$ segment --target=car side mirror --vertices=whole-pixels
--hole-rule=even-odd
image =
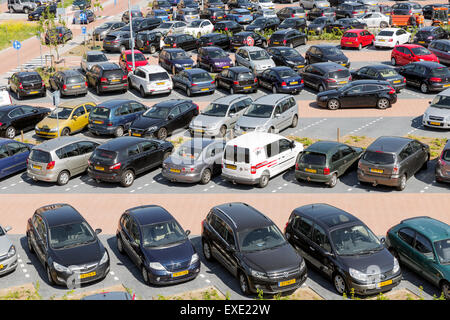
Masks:
[[[232,112],[231,113],[230,111],[229,116],[232,117],[236,116],[236,113]]]
[[[185,233],[186,236],[189,236],[191,232],[190,230],[186,230]]]
[[[171,120],[175,117],[173,115],[169,115],[167,119],[170,120]]]
[[[295,148],[295,142],[293,141],[290,142],[290,147],[291,149]]]
[[[77,115],[73,115],[72,118],[73,120],[77,120],[78,116]]]
[[[380,239],[381,243],[385,244],[386,240],[386,239],[387,238],[383,237],[381,238]]]
[[[282,115],[280,113],[276,113],[278,114],[274,114],[276,115],[273,117],[278,118]]]
[[[33,113],[38,113],[38,110],[37,109],[33,109]]]
[[[96,235],[97,234],[100,234],[102,231],[103,230],[99,228],[95,230]]]
[[[332,252],[324,251],[325,256],[330,257],[334,257],[334,254]]]
[[[11,226],[6,226],[4,229],[5,232],[8,232],[13,229],[12,228]]]

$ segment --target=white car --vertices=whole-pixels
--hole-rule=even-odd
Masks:
[[[411,38],[411,34],[400,28],[384,28],[376,35],[374,43],[375,48],[386,47],[393,48],[397,45],[402,44],[409,42]]]
[[[269,18],[277,18],[277,16],[275,10],[271,9],[260,9],[255,12],[255,16]]]
[[[303,151],[303,145],[297,141],[290,140],[283,136],[277,134],[261,132],[250,132],[227,142],[222,158],[222,178],[233,183],[257,185],[261,188],[267,187],[270,178],[288,170],[294,166],[298,155]]]
[[[137,89],[140,93],[143,98],[147,95],[161,94],[166,93],[170,94],[173,88],[173,83],[167,71],[158,65],[147,65],[145,66],[139,67],[128,75],[129,87]]]
[[[430,106],[426,110],[422,118],[422,122],[424,126],[437,128],[450,129],[450,89],[447,89],[439,93],[438,93],[430,103]]]
[[[270,0],[258,0],[255,2],[257,10],[268,9],[275,9],[275,4]]]
[[[300,6],[304,8],[305,9],[311,9],[315,7],[317,8],[326,7],[330,7],[330,3],[326,0],[299,0]]]
[[[190,34],[195,37],[196,36],[200,37],[202,35],[208,34],[213,32],[214,30],[214,25],[209,21],[211,20],[203,19],[198,19],[200,20],[195,20],[189,23],[185,29],[184,32],[188,34]]]
[[[385,28],[389,27],[390,23],[390,17],[386,15],[379,12],[369,12],[371,13],[367,13],[357,20],[367,24],[368,27],[376,27]]]
[[[184,33],[185,28],[187,27],[187,23],[183,21],[168,21],[160,24],[158,28],[157,28],[151,31],[156,32],[160,32],[162,35],[166,36],[169,32],[173,34],[178,33]]]
[[[3,106],[12,104],[12,101],[10,96],[9,91],[8,91],[6,86],[2,86],[1,88],[0,86],[0,106]]]

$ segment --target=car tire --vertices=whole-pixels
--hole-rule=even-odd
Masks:
[[[444,294],[444,297],[446,300],[450,300],[450,283],[444,280],[443,280],[440,285],[441,292]]]
[[[394,66],[398,65],[397,64],[396,60],[393,56],[391,59],[391,64]]]
[[[200,184],[205,185],[209,183],[211,179],[212,174],[210,169],[206,168],[206,170],[205,168],[201,174]]]
[[[120,254],[124,254],[123,242],[120,236],[118,236],[117,239],[117,247],[118,251]]]
[[[16,94],[17,100],[22,100],[23,98],[19,91],[17,91]]]
[[[250,293],[249,285],[247,277],[241,270],[238,274],[239,285],[241,292],[245,295],[249,295]]]
[[[16,135],[16,130],[13,126],[9,126],[5,131],[5,137],[10,139],[14,139],[14,138]]]
[[[400,183],[397,187],[398,192],[399,191],[403,191],[405,189],[406,185],[406,182],[407,178],[405,173],[401,178]]]
[[[297,127],[298,123],[298,116],[296,115],[295,114],[292,120],[291,127],[292,128],[293,128]]]
[[[224,125],[222,125],[219,130],[220,134],[221,137],[225,137],[227,132],[227,127]]]
[[[54,285],[55,283],[52,277],[50,269],[48,265],[46,266],[47,280],[50,285]]]
[[[362,45],[363,44],[359,43],[358,48],[358,50],[362,50]]]
[[[292,50],[294,47],[293,43],[291,42],[289,45],[289,46]]]
[[[140,90],[140,94],[142,98],[145,98],[146,96],[146,94],[142,86],[141,85],[139,92]]]
[[[28,15],[29,11],[30,13],[29,9],[30,8],[24,8],[24,14]]]
[[[337,180],[337,175],[335,172],[331,177],[331,178],[327,185],[329,186],[327,187],[334,188],[336,186],[338,178]]]
[[[264,188],[268,185],[270,177],[268,173],[263,173],[260,178],[258,185],[259,188]]]
[[[129,170],[125,170],[121,177],[121,181],[120,182],[123,187],[129,187],[133,184],[135,177],[133,171],[128,169]]]
[[[272,93],[275,94],[278,92],[276,85],[273,85],[272,88]]]
[[[423,82],[420,87],[420,90],[423,94],[424,92],[424,94],[429,92],[429,88],[427,84],[424,82]]]
[[[167,133],[167,129],[165,127],[161,127],[158,131],[157,134],[157,138],[160,140],[164,140],[166,139],[168,135]]]
[[[149,52],[150,54],[154,54],[156,51],[156,47],[153,45],[152,44],[149,48]]]
[[[27,233],[27,244],[29,252],[33,254],[35,252],[33,246],[32,248],[31,239],[29,233]]]
[[[327,108],[330,110],[336,110],[340,108],[340,104],[339,100],[332,98],[334,99],[330,99],[327,104]]]
[[[377,108],[380,109],[386,109],[390,107],[390,103],[388,99],[384,98],[380,98],[377,102]]]
[[[388,23],[387,23],[384,21],[383,20],[380,24],[380,28],[383,28],[381,29],[386,28],[389,26]]]
[[[231,86],[230,89],[230,93],[231,95],[235,94],[234,88]]]
[[[118,126],[115,130],[114,132],[114,136],[117,137],[122,137],[124,134],[124,130],[122,126]]]
[[[318,91],[321,92],[325,91],[325,89],[323,85],[319,85]]]
[[[64,170],[60,172],[57,178],[57,184],[60,186],[66,185],[69,182],[70,178],[70,173],[66,170]]]
[[[346,283],[344,278],[341,273],[337,273],[333,275],[333,284],[336,291],[341,295],[342,295],[348,291]]]
[[[61,136],[69,136],[70,134],[70,129],[66,127],[61,131]]]
[[[149,279],[148,272],[145,267],[146,266],[142,266],[141,269],[141,274],[143,278],[143,282],[148,285],[150,284]]]
[[[189,97],[193,96],[192,95],[191,89],[189,87],[186,91],[186,95]]]
[[[202,248],[203,254],[206,260],[209,261],[213,261],[214,259],[213,255],[212,257],[211,248],[209,242],[206,240],[202,239]]]

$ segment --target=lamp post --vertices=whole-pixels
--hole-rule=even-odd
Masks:
[[[132,63],[132,69],[133,71],[135,70],[135,66],[134,49],[134,41],[132,23],[131,5],[131,1],[129,0],[128,1],[129,20],[130,30],[130,36],[131,46],[130,44],[131,49]]]

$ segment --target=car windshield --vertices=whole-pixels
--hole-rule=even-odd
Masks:
[[[208,105],[202,113],[203,115],[219,117],[223,117],[225,116],[229,106],[228,105],[213,103],[212,103]]]
[[[386,36],[390,37],[394,35],[392,34],[395,32],[391,31],[380,31],[378,34],[378,36]]]
[[[302,154],[302,155],[299,162],[301,163],[313,165],[324,166],[326,163],[326,155],[324,154],[314,152],[306,151]]]
[[[378,71],[383,78],[387,78],[397,76],[399,75],[395,69],[389,68],[388,69],[378,70]]]
[[[73,247],[94,242],[96,239],[93,232],[89,226],[86,222],[79,222],[51,227],[49,231],[50,245],[53,249],[59,249]]]
[[[210,58],[215,59],[220,58],[224,58],[228,57],[228,55],[225,51],[221,50],[211,50],[208,55],[209,55]]]
[[[110,114],[110,110],[108,108],[100,107],[96,107],[91,113],[92,116],[96,118],[99,118],[108,119]]]
[[[199,73],[196,73],[191,75],[192,80],[192,84],[193,83],[203,82],[212,81],[212,78],[208,72],[203,72]]]
[[[268,53],[264,50],[259,50],[250,52],[249,53],[251,60],[256,60],[254,61],[270,59],[270,57]]]
[[[363,160],[375,164],[379,164],[383,165],[392,164],[395,162],[395,158],[393,154],[378,151],[374,152],[375,151],[366,151],[363,156]]]
[[[450,264],[450,239],[444,239],[446,240],[442,240],[434,242],[434,246],[438,257],[441,264]]]
[[[249,72],[242,72],[244,73],[239,73],[237,77],[237,79],[241,81],[244,80],[253,80],[254,78],[254,77],[253,73]]]
[[[335,47],[326,47],[324,48],[323,49],[324,53],[328,55],[340,55],[344,53],[339,49]]]
[[[260,26],[264,25],[264,24],[266,20],[264,19],[265,18],[261,19],[258,18],[254,20],[251,24],[251,25]]]
[[[338,255],[358,255],[368,253],[372,253],[380,250],[384,247],[376,236],[368,228],[363,225],[354,225],[356,226],[344,227],[330,232],[331,240],[335,248]]]
[[[282,78],[286,78],[298,76],[298,73],[289,68],[287,69],[285,69],[278,71],[278,75]]]
[[[141,53],[134,53],[134,57],[135,61],[144,61],[146,60],[145,56]],[[127,54],[126,57],[127,61],[130,62],[132,61],[132,56],[131,54]]]
[[[176,152],[176,155],[181,158],[185,158],[195,160],[199,157],[202,152],[202,149],[195,148],[192,143],[188,143],[185,145],[180,146]]]
[[[357,33],[353,32],[348,32],[344,34],[343,37],[351,38],[355,38],[357,37]]]
[[[246,116],[260,118],[270,118],[273,110],[275,106],[270,105],[258,104],[251,104],[249,108],[247,110],[244,115]]]
[[[434,77],[442,78],[446,78],[450,77],[450,71],[445,67],[442,67],[434,69],[431,72],[431,76]]]
[[[192,21],[192,22],[188,24],[188,27],[190,27],[194,28],[199,27],[202,22],[202,20],[196,20]]]
[[[142,242],[143,247],[159,247],[168,246],[177,243],[186,241],[187,237],[185,233],[179,224],[174,220],[165,222],[141,226]]]
[[[328,77],[334,79],[339,79],[346,78],[350,77],[350,71],[347,69],[343,69],[345,70],[339,70],[331,72],[328,73]]]
[[[163,29],[170,29],[174,23],[163,22],[165,23],[161,23],[158,28]]]
[[[432,53],[427,49],[423,47],[414,47],[416,48],[411,48],[412,53],[417,56],[428,55]]]
[[[264,10],[263,13],[263,14],[268,15],[275,15],[275,11],[271,9],[266,9],[268,10]]]
[[[108,61],[107,57],[103,54],[95,54],[93,55],[88,55],[87,57],[87,61],[90,62],[99,62]]]
[[[302,55],[296,50],[291,48],[283,48],[279,50],[281,54],[282,55],[286,57],[297,57]]]
[[[312,24],[316,24],[320,25],[325,24],[328,20],[329,22],[328,18],[324,17],[319,17],[315,19],[310,23]]]
[[[53,110],[52,111],[48,117],[56,119],[56,118],[61,119],[68,119],[70,116],[73,110],[72,108],[71,108],[58,107]]]
[[[156,73],[150,73],[149,76],[149,81],[155,81],[168,80],[170,79],[168,74],[166,73],[168,72],[160,72]]]
[[[170,108],[154,106],[153,107],[149,109],[145,112],[143,114],[144,117],[150,118],[163,119],[167,119],[167,118],[169,114]]]
[[[21,76],[21,80],[24,82],[33,82],[42,81],[40,76],[38,75],[40,74],[32,74],[34,75],[29,75]]]
[[[117,152],[113,151],[106,150],[97,148],[98,149],[95,149],[93,154],[92,155],[93,158],[104,162],[110,162],[108,163],[114,162],[117,156]]]
[[[174,59],[189,59],[189,58],[185,52],[179,51],[181,52],[172,52],[171,54],[171,58]]]
[[[436,95],[430,104],[434,107],[449,109],[450,109],[450,96]]]
[[[263,228],[247,229],[240,232],[238,234],[240,249],[242,252],[246,252],[268,250],[285,244],[286,242],[282,234],[279,230],[275,225],[271,225]]]

